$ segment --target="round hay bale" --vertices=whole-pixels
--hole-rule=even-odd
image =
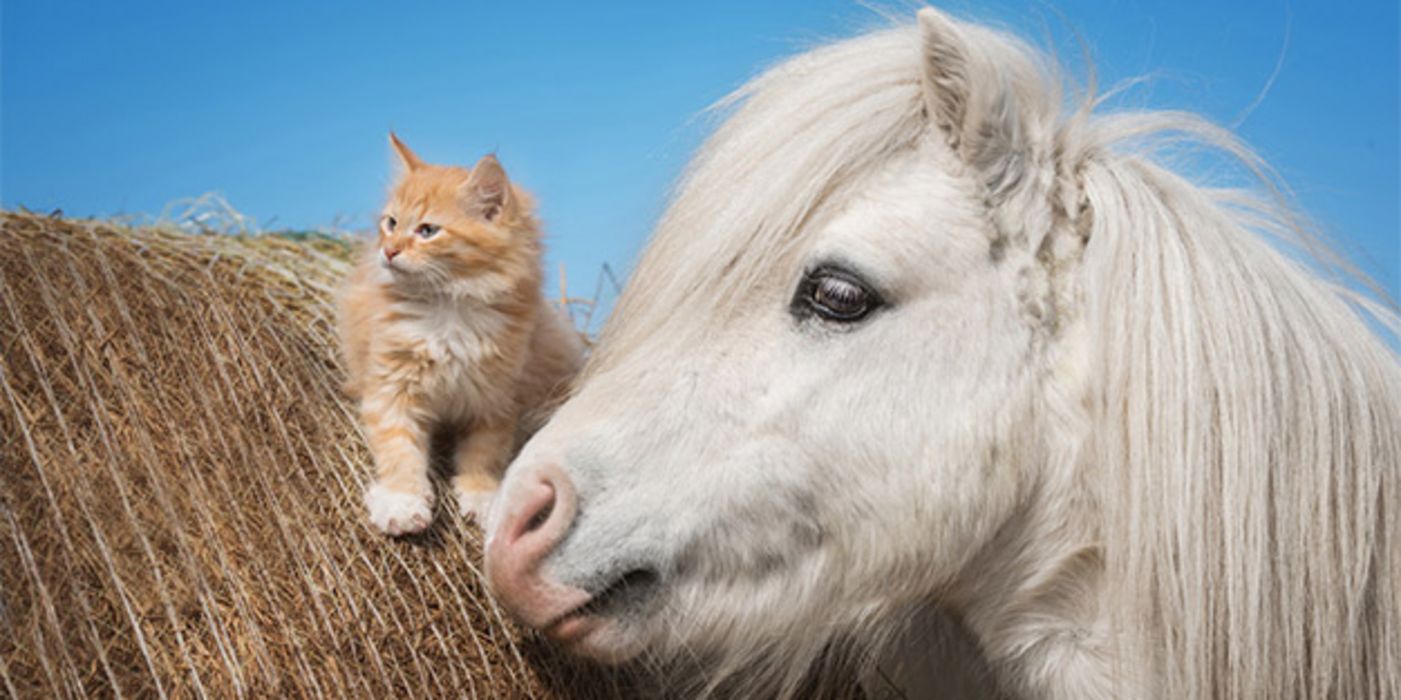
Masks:
[[[278,238],[211,236],[11,213],[0,215],[0,682],[10,697],[616,697],[630,693],[617,678],[563,658],[507,622],[481,584],[479,531],[447,511],[426,535],[405,542],[387,539],[366,525],[360,494],[369,461],[351,406],[341,397],[331,293],[348,268],[344,244]]]

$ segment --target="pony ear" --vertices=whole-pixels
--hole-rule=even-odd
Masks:
[[[922,66],[921,89],[926,112],[933,123],[941,130],[955,150],[960,150],[968,118],[968,104],[972,90],[969,72],[971,58],[966,44],[957,26],[947,16],[929,7],[920,10],[917,16],[920,34]]]
[[[921,89],[926,112],[955,152],[965,161],[984,171],[990,181],[1002,180],[1008,175],[1006,157],[1021,151],[1026,136],[1020,113],[1005,74],[974,49],[968,33],[960,24],[934,9],[926,7],[918,12],[922,65]]]
[[[486,155],[475,165],[463,187],[463,194],[466,206],[488,221],[493,221],[515,204],[511,192],[511,185],[504,170],[494,155]]]
[[[423,166],[424,162],[406,145],[401,141],[392,130],[389,134],[390,142],[399,159],[401,165],[405,172],[410,172]]]

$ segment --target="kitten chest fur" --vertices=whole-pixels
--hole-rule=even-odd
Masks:
[[[476,301],[440,300],[397,301],[387,309],[384,328],[376,338],[374,355],[395,360],[381,365],[382,379],[401,391],[415,395],[420,406],[443,422],[464,422],[488,412],[501,412],[516,408],[517,400],[514,390],[526,357],[526,336],[531,323],[488,304]]]

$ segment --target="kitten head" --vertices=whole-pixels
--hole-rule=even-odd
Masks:
[[[472,282],[511,281],[533,266],[537,244],[527,196],[510,183],[503,168],[492,154],[482,158],[472,169],[427,164],[391,132],[390,140],[401,166],[399,178],[392,189],[379,223],[377,260],[392,282],[417,289],[458,289]]]

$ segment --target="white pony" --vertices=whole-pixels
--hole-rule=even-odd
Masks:
[[[1193,184],[1133,147],[1158,134],[1205,141],[1267,176],[1265,167],[1226,133],[1180,113],[1093,114],[1088,107],[1065,110],[1054,69],[1016,39],[924,9],[916,26],[882,31],[807,52],[761,75],[733,98],[734,111],[696,158],[627,288],[575,393],[512,465],[488,523],[487,572],[500,601],[519,618],[581,653],[606,660],[680,661],[700,682],[675,693],[807,694],[813,672],[865,661],[869,689],[889,680],[913,698],[960,692],[1055,698],[1140,697],[1401,698],[1401,363],[1361,315],[1394,325],[1395,314],[1345,291],[1269,243],[1300,228],[1285,208]]]

